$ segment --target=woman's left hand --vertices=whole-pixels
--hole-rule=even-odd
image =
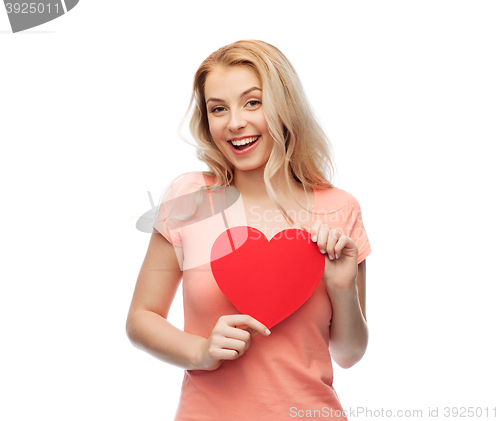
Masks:
[[[316,242],[320,251],[325,255],[325,267],[322,280],[327,288],[338,292],[351,290],[356,285],[356,281],[358,270],[358,249],[356,245],[350,237],[343,235],[341,231],[334,229],[327,224],[320,220],[316,220],[311,227],[307,225],[303,225],[300,227],[311,234],[312,240]]]

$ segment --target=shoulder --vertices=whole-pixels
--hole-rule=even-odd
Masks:
[[[359,203],[357,199],[350,193],[343,189],[335,187],[323,189],[314,189],[317,201],[318,210],[331,210],[338,209],[351,210],[355,207],[359,207]]]
[[[187,189],[189,190],[198,189],[201,187],[211,185],[216,182],[216,177],[207,172],[188,172],[177,176],[171,183],[172,187],[178,189]]]
[[[361,210],[359,202],[353,194],[343,189],[334,187],[320,190],[315,190],[317,194],[315,202],[315,211],[318,212],[318,217],[329,223],[345,227],[349,227],[355,224],[357,220],[361,220]]]
[[[210,173],[206,172],[188,172],[177,176],[167,185],[162,196],[162,202],[181,196],[187,195],[199,191],[202,187],[213,185],[216,181],[216,177]]]

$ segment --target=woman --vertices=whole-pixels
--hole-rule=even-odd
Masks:
[[[284,55],[276,48],[261,41],[239,41],[222,48],[210,55],[202,64],[195,75],[192,102],[194,106],[190,127],[197,144],[197,156],[210,167],[210,173],[184,175],[167,189],[166,200],[190,197],[178,206],[162,207],[138,279],[127,321],[127,333],[133,344],[162,360],[186,369],[176,420],[276,420],[313,416],[346,419],[334,388],[331,357],[343,368],[350,367],[361,359],[367,347],[368,335],[365,313],[366,256],[372,251],[362,223],[359,202],[351,195],[328,182],[328,171],[333,169],[327,138],[315,120],[295,71]],[[210,252],[215,240],[230,226],[245,225],[257,229],[270,239],[280,231],[292,228],[301,228],[307,231],[325,258],[321,281],[308,300],[294,312],[269,330],[263,323],[246,314],[241,314],[219,288],[211,271]],[[233,186],[241,195],[235,206],[217,213],[210,197],[210,203],[188,194],[206,190],[208,186]],[[165,319],[182,278],[185,320],[184,332],[176,328]],[[190,217],[202,214],[204,206],[213,213],[190,224]],[[258,266],[259,255],[248,256]]]

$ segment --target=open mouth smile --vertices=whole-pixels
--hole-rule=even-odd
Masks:
[[[261,137],[261,135],[257,135],[257,136],[246,137],[241,139],[233,140],[229,140],[228,143],[230,143],[234,152],[238,154],[249,151],[251,149],[256,145]]]

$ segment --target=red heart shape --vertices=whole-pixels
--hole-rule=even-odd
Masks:
[[[242,314],[249,314],[270,328],[285,319],[305,303],[316,289],[322,277],[325,263],[324,255],[319,252],[317,245],[311,241],[310,233],[299,229],[287,229],[278,233],[269,241],[262,232],[252,227],[238,226],[225,231],[215,241],[211,250],[211,269],[216,282],[223,293]]]

